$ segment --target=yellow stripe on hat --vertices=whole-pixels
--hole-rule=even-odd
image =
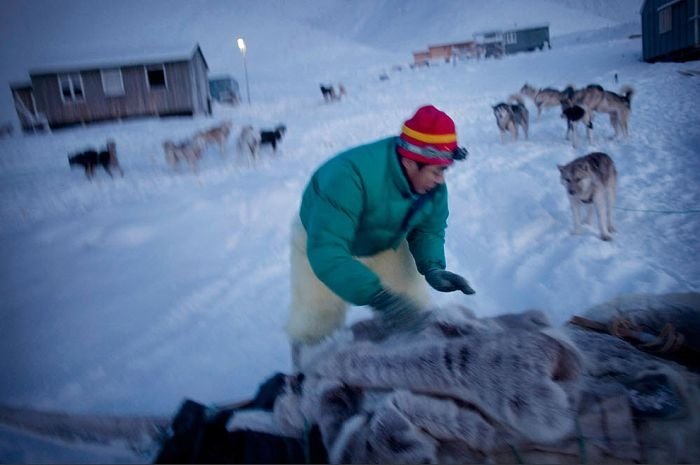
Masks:
[[[412,129],[408,127],[404,124],[402,128],[402,132],[408,136],[412,138],[420,141],[426,143],[447,143],[456,142],[457,138],[456,133],[442,134],[439,135],[423,133]]]

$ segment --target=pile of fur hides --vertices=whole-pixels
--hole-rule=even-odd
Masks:
[[[288,389],[276,400],[270,419],[280,434],[302,438],[312,424],[318,426],[331,463],[520,463],[653,462],[676,463],[700,462],[700,375],[682,364],[651,354],[618,337],[570,325],[553,329],[542,312],[534,311],[481,319],[465,308],[436,310],[433,323],[419,334],[382,337],[373,319],[362,321],[321,344],[302,352],[302,376],[289,377]],[[591,309],[586,315],[606,324],[623,314],[652,332],[672,320],[674,327],[688,336],[700,331],[700,294],[671,294],[656,296],[628,296]]]

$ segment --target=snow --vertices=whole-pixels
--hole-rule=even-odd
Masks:
[[[446,242],[448,269],[465,275],[477,293],[473,296],[434,293],[435,306],[466,305],[481,316],[541,308],[555,326],[591,306],[622,294],[700,291],[700,171],[699,80],[676,71],[697,68],[697,63],[642,63],[640,38],[629,38],[639,32],[639,0],[619,1],[608,17],[604,1],[561,2],[501,0],[497,2],[439,1],[429,10],[421,0],[362,0],[226,2],[190,1],[164,2],[107,2],[94,9],[89,1],[54,2],[7,0],[0,23],[0,43],[18,45],[0,49],[2,82],[27,78],[26,70],[46,62],[71,61],[80,45],[93,54],[103,42],[86,40],[75,31],[101,31],[106,51],[121,41],[133,46],[172,36],[200,43],[212,74],[233,74],[245,93],[241,55],[233,44],[236,36],[246,37],[252,105],[215,106],[213,117],[132,120],[0,139],[0,355],[0,404],[83,413],[172,415],[185,397],[209,404],[251,397],[260,382],[277,371],[290,372],[289,348],[283,331],[288,302],[288,234],[304,186],[315,168],[338,151],[398,132],[401,125],[419,106],[430,102],[454,117],[461,143],[470,150],[470,158],[448,170],[450,213]],[[565,125],[554,108],[538,117],[530,99],[530,139],[502,143],[490,107],[518,91],[525,81],[537,87],[598,84],[617,92],[624,83],[634,87],[629,137],[615,139],[607,117],[596,115],[592,145],[580,131],[578,150],[564,140]],[[571,235],[571,216],[556,166],[595,150],[611,154],[619,171],[617,233],[613,242],[599,241],[595,221],[580,235]],[[553,49],[490,60],[463,62],[413,70],[407,68],[412,52],[431,44],[471,38],[472,31],[514,23],[549,22]],[[238,154],[232,136],[223,155],[209,147],[196,175],[183,166],[177,173],[166,166],[161,145],[165,139],[180,139],[227,119],[234,121],[234,134],[247,123],[259,128],[285,123],[288,130],[276,155],[267,150],[255,168]],[[93,183],[68,166],[66,154],[103,143],[113,137],[125,177],[112,179],[99,169]],[[31,453],[38,441],[27,440],[23,456],[13,433],[0,429],[0,462],[79,461],[74,456]],[[317,84],[342,81],[349,94],[341,102],[324,103]],[[16,119],[7,94],[0,102],[2,119]],[[370,315],[365,307],[350,312],[351,321]],[[90,454],[93,463],[111,460]],[[377,79],[386,70],[389,81]]]

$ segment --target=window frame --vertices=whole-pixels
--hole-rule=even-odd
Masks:
[[[513,31],[509,31],[504,33],[504,42],[507,44],[517,44],[517,32]]]
[[[103,92],[106,97],[117,97],[125,95],[125,90],[122,70],[119,66],[115,68],[106,68],[100,69],[101,79]],[[119,79],[119,88],[109,89],[108,90],[105,76],[109,73],[114,73],[114,72],[118,73]]]
[[[145,77],[147,85],[149,91],[154,90],[164,89],[168,90],[168,82],[166,69],[165,64],[155,64],[151,65],[144,65],[144,69]],[[158,71],[162,71],[163,77],[163,85],[157,85],[155,86],[151,85],[151,81],[149,75],[149,71]]]
[[[80,71],[76,72],[57,73],[57,78],[60,96],[63,103],[75,103],[84,102],[86,98],[85,95],[85,91],[82,76]],[[64,81],[68,82],[68,89],[70,92],[70,96],[66,96],[64,93]],[[80,91],[80,96],[77,95],[76,90],[78,87]],[[78,79],[75,79],[76,75]]]

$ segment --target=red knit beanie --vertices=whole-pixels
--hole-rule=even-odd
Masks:
[[[457,136],[454,122],[448,115],[430,104],[420,108],[416,111],[415,115],[404,123],[397,145],[397,151],[402,156],[422,163],[438,165],[450,165],[454,161],[452,155],[457,146]]]

